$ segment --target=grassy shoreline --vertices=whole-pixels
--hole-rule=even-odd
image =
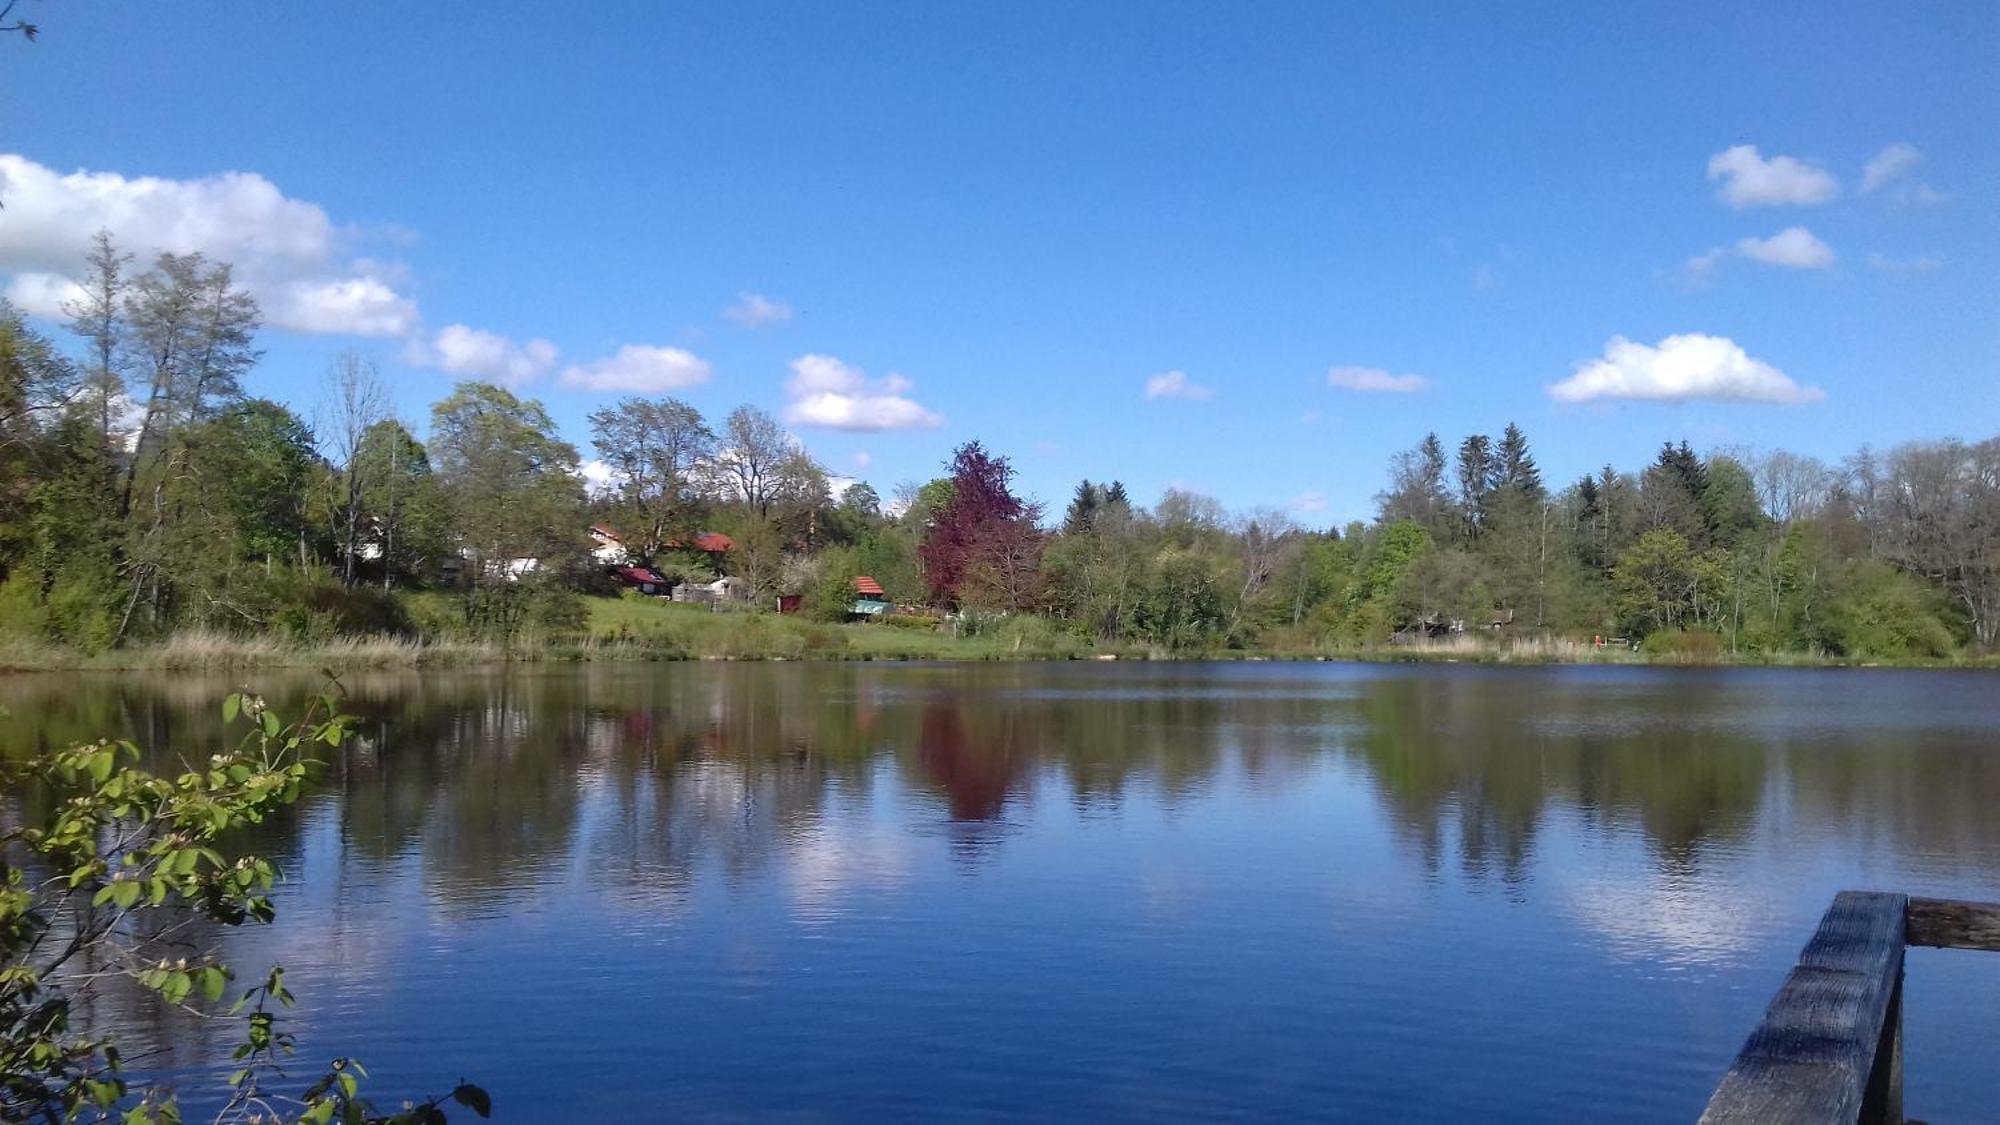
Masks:
[[[550,639],[523,638],[510,645],[454,638],[359,637],[317,642],[281,638],[185,632],[158,643],[92,654],[42,642],[0,639],[0,673],[87,671],[216,671],[257,668],[323,668],[339,671],[400,668],[648,661],[930,661],[1187,660],[1398,663],[1595,664],[1726,667],[1811,667],[2000,668],[2000,656],[1915,660],[1846,659],[1810,653],[1688,656],[1594,647],[1587,643],[1548,637],[1501,642],[1466,636],[1406,645],[1175,652],[1145,645],[1099,645],[1063,632],[1052,622],[1029,618],[1007,623],[989,634],[970,638],[876,624],[833,625],[766,613],[712,613],[705,609],[629,599],[592,598],[586,632]]]

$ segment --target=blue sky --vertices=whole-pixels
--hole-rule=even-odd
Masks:
[[[51,307],[89,229],[108,219],[133,248],[203,248],[237,260],[274,316],[252,390],[308,407],[330,357],[351,346],[379,359],[412,423],[459,378],[490,374],[543,401],[588,458],[585,418],[619,382],[677,393],[717,417],[744,401],[778,412],[830,468],[877,485],[934,475],[954,444],[974,436],[1013,458],[1025,488],[1059,507],[1078,477],[1122,477],[1142,500],[1178,483],[1237,507],[1290,505],[1310,524],[1369,516],[1388,456],[1433,428],[1448,440],[1520,422],[1550,477],[1565,480],[1608,461],[1635,468],[1665,439],[1797,449],[1834,459],[1863,443],[2000,432],[2000,9],[1990,5],[1672,5],[1608,16],[1557,6],[1117,5],[88,5],[22,0],[40,42],[0,41],[0,278],[23,305]],[[724,314],[747,293],[791,313],[750,327]]]

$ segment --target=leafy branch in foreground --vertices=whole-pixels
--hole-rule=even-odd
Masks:
[[[324,1074],[293,1096],[276,1092],[296,1044],[279,1016],[294,1000],[278,967],[224,1008],[235,974],[205,939],[215,928],[272,921],[275,868],[261,856],[228,854],[231,836],[295,803],[320,765],[315,749],[340,747],[353,736],[355,722],[328,691],[313,698],[299,719],[288,725],[259,696],[232,693],[222,705],[225,722],[248,727],[238,744],[170,778],[139,767],[137,747],[128,741],[100,741],[51,752],[5,768],[0,830],[0,1120],[119,1121],[139,1125],[182,1121],[173,1090],[127,1081],[125,1061],[112,1037],[72,1021],[96,996],[136,988],[204,1020],[241,1021],[242,1037],[218,1122],[276,1121],[430,1125],[443,1122],[448,1101],[488,1117],[492,1105],[484,1090],[468,1084],[383,1116],[359,1094],[364,1068],[352,1059],[335,1059]]]

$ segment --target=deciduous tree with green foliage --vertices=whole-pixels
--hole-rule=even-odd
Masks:
[[[553,421],[539,401],[522,399],[492,383],[464,382],[433,408],[430,458],[446,501],[455,535],[466,553],[469,583],[474,586],[509,580],[514,560],[536,559],[543,569],[566,561],[580,550],[583,495],[575,448],[560,439]]]

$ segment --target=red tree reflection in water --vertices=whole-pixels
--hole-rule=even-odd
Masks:
[[[950,814],[953,820],[984,821],[995,819],[1003,808],[1009,791],[1025,771],[1014,723],[1005,717],[979,727],[981,735],[976,742],[968,738],[962,709],[950,701],[935,701],[924,704],[918,755],[928,777],[945,791]]]

